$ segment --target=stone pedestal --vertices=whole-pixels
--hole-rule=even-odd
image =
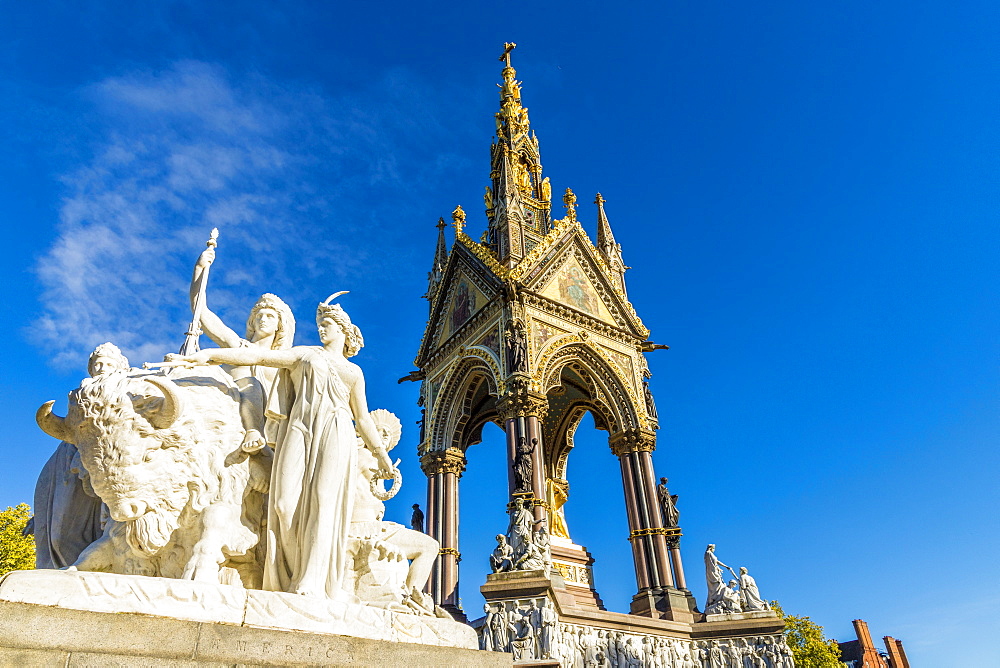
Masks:
[[[12,572],[0,580],[0,665],[174,665],[222,665],[245,664],[292,665],[389,665],[412,666],[451,665],[511,666],[509,654],[479,651],[475,632],[468,626],[446,619],[400,613],[357,604],[162,578],[41,570]]]
[[[590,607],[600,610],[606,609],[594,586],[592,565],[595,560],[585,547],[578,545],[567,539],[554,537],[551,540],[551,550],[553,566],[553,570],[563,578],[566,589],[576,597],[578,606]]]
[[[696,602],[690,591],[666,587],[659,591],[648,591],[637,594],[633,597],[630,607],[630,614],[683,622],[693,622],[701,614],[696,611]]]

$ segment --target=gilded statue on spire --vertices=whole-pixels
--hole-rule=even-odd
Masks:
[[[452,219],[456,234],[457,235],[461,234],[466,221],[466,215],[460,204],[452,211]]]
[[[513,142],[521,135],[527,132],[528,126],[528,117],[527,110],[521,104],[520,82],[515,79],[516,72],[510,64],[510,52],[516,45],[512,43],[504,43],[504,51],[499,60],[504,62],[505,66],[502,71],[503,83],[498,85],[500,89],[500,111],[496,114],[498,138],[503,136],[506,128],[506,138]]]
[[[567,216],[571,220],[576,220],[576,207],[577,197],[570,188],[567,188],[563,197],[563,201],[566,208]]]
[[[545,177],[541,183],[541,192],[542,200],[547,203],[551,203],[551,185],[549,177]]]

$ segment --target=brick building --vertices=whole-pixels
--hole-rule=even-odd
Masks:
[[[889,636],[884,636],[885,651],[880,650],[875,647],[866,622],[857,618],[853,623],[856,632],[857,640],[838,643],[842,654],[840,659],[850,668],[909,668],[910,664],[907,659],[901,641]]]

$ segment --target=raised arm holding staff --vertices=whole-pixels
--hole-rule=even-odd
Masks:
[[[199,262],[195,268],[191,286],[191,301],[193,317],[184,341],[180,349],[180,355],[189,355],[200,350],[199,337],[202,332],[201,326],[202,314],[204,307],[208,275],[211,262],[214,257],[219,231],[214,227],[206,244],[207,248],[199,258]],[[211,258],[207,263],[202,264],[201,259],[209,253]]]
[[[203,332],[221,348],[255,348],[269,350],[283,350],[291,347],[294,339],[295,323],[291,310],[280,298],[270,293],[263,294],[252,308],[246,323],[246,337],[241,337],[209,308],[207,300],[207,282],[210,269],[216,257],[218,230],[214,229],[205,249],[200,255],[194,269],[190,289],[190,295],[193,320],[180,355],[189,355],[199,351],[198,336]],[[242,396],[240,411],[246,433],[243,443],[243,450],[250,452],[258,451],[269,443],[273,443],[276,436],[272,423],[264,421],[269,400],[276,400],[279,393],[277,369],[261,365],[237,366],[227,369],[239,388]]]

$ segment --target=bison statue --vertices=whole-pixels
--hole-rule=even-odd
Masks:
[[[167,374],[137,371],[107,374],[87,379],[70,394],[66,418],[52,414],[53,400],[38,409],[37,424],[49,435],[77,446],[82,467],[81,476],[106,505],[111,518],[102,537],[85,549],[70,569],[178,578],[256,588],[261,586],[263,548],[259,545],[266,519],[266,501],[272,452],[267,448],[254,455],[240,449],[244,433],[240,415],[240,393],[228,375],[217,366],[173,370]]]

